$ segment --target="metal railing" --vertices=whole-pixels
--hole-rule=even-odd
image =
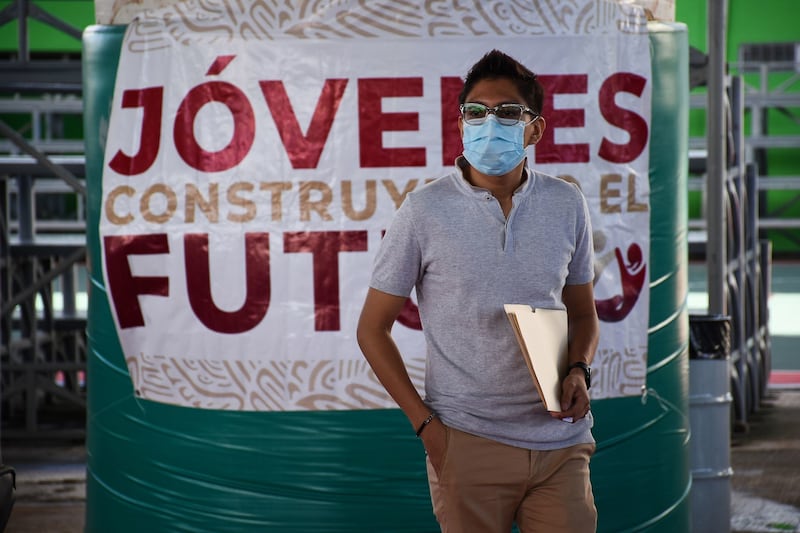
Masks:
[[[23,114],[27,119],[13,121],[19,126],[13,127],[0,118],[0,297],[0,384],[4,438],[19,436],[82,436],[84,431],[86,380],[86,308],[78,305],[79,273],[85,272],[85,199],[83,141],[61,138],[60,116],[67,114],[81,116],[83,104],[75,98],[40,97],[22,98],[16,97],[0,101],[0,117]],[[49,200],[58,216],[46,216],[42,211]],[[65,413],[78,424],[65,424]],[[59,208],[71,204],[69,211]]]
[[[3,437],[57,434],[65,434],[63,420],[47,420],[56,412],[85,413],[86,320],[85,309],[76,302],[86,252],[84,232],[85,228],[84,142],[82,136],[82,81],[80,53],[44,54],[32,52],[29,30],[31,20],[74,38],[79,51],[82,30],[48,12],[46,4],[32,0],[12,0],[0,8],[0,32],[15,24],[17,31],[17,50],[0,59],[0,320],[0,366]],[[83,424],[74,430],[82,435]]]
[[[83,31],[60,19],[41,7],[33,0],[13,0],[0,11],[0,31],[14,21],[17,27],[17,44],[16,57],[6,60],[0,61],[0,92],[28,91],[58,93],[79,93],[82,86],[80,58],[64,57],[55,59],[32,58],[28,29],[30,19],[43,24],[80,42]]]
[[[768,376],[771,369],[771,349],[767,305],[770,289],[772,254],[770,241],[758,237],[766,219],[761,218],[758,199],[759,192],[769,179],[760,179],[755,164],[747,160],[743,123],[744,107],[742,78],[734,76],[728,80],[728,106],[730,118],[728,128],[730,153],[724,179],[725,247],[724,273],[720,281],[728,315],[731,319],[731,391],[733,398],[734,418],[739,428],[746,427],[749,415],[758,410],[766,392]],[[690,259],[705,262],[709,236],[706,232],[707,220],[689,220],[689,243]],[[706,193],[707,183],[704,172],[697,172],[689,178],[689,189]],[[705,165],[696,163],[695,170],[702,170]],[[702,153],[695,153],[694,157],[701,159]],[[781,218],[780,223],[784,225],[788,222]]]
[[[742,80],[744,109],[749,118],[749,129],[743,130],[744,160],[755,162],[761,177],[758,181],[759,215],[759,229],[777,231],[800,246],[800,218],[786,215],[796,206],[800,204],[800,175],[776,175],[767,168],[767,150],[786,149],[800,150],[800,57],[788,61],[785,49],[780,55],[771,58],[760,54],[746,53],[743,46],[738,63],[730,63],[730,71]],[[778,110],[798,126],[796,133],[777,134],[770,131],[767,122],[767,115],[770,110]],[[689,149],[699,160],[705,157],[706,137],[691,137]],[[695,109],[706,109],[706,95],[694,92],[690,97],[690,108]],[[766,202],[766,194],[775,191],[782,191],[781,204],[773,196],[771,202]],[[781,49],[800,48],[800,43],[780,43]],[[773,81],[777,76],[784,77],[778,84]],[[699,221],[691,221],[696,226]],[[697,184],[692,188],[697,191]]]

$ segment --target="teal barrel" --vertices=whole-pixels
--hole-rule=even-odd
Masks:
[[[328,532],[438,532],[431,510],[421,447],[400,410],[285,412],[238,412],[184,408],[136,399],[114,325],[102,274],[98,227],[101,209],[103,150],[124,26],[94,26],[84,32],[84,111],[88,186],[88,242],[91,283],[89,318],[89,379],[87,435],[88,458],[86,532],[232,532],[255,531]],[[688,409],[688,378],[686,294],[686,184],[688,93],[688,47],[685,26],[653,25],[650,32],[653,51],[653,123],[651,143],[651,300],[647,397],[595,401],[597,452],[592,466],[601,531],[687,531],[689,522]]]
[[[593,402],[598,448],[592,462],[592,480],[599,516],[599,532],[613,533],[646,531],[668,533],[690,531],[689,494],[691,483],[689,460],[688,378],[688,316],[686,301],[688,292],[687,207],[688,121],[689,98],[688,35],[685,25],[653,23],[649,26],[652,60],[652,114],[650,148],[650,206],[651,212],[650,305],[646,394],[642,397],[602,400]]]
[[[266,532],[432,532],[438,530],[431,510],[424,467],[424,451],[400,410],[289,412],[241,412],[193,409],[137,400],[117,335],[102,274],[98,226],[101,208],[103,150],[124,26],[93,26],[84,33],[84,87],[88,198],[88,238],[91,284],[88,333],[90,387],[88,393],[87,449],[88,454],[86,532]]]

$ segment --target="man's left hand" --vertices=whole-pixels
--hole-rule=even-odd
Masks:
[[[590,399],[583,373],[579,370],[570,372],[562,382],[561,412],[551,412],[550,415],[561,420],[569,418],[574,421],[584,418],[588,413],[590,409]]]

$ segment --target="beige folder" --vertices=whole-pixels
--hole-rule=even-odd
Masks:
[[[510,321],[541,399],[548,411],[561,411],[560,401],[561,383],[566,374],[568,365],[568,325],[566,310],[533,308],[524,304],[504,304],[505,311]]]

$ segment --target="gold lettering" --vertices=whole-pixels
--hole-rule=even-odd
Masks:
[[[628,175],[627,207],[629,212],[646,212],[649,206],[645,203],[640,203],[636,201],[636,176],[632,173]]]
[[[600,209],[601,213],[618,213],[622,212],[621,205],[617,203],[612,204],[609,200],[621,198],[621,193],[619,188],[610,188],[617,184],[621,183],[622,179],[621,175],[617,174],[605,174],[601,176],[600,191]]]
[[[140,210],[144,219],[149,222],[161,224],[167,222],[173,215],[177,207],[177,198],[174,191],[165,184],[154,184],[147,189],[140,199]],[[167,203],[165,211],[160,214],[153,213],[150,208],[151,199],[155,194],[160,194],[166,197]]]
[[[261,190],[270,192],[271,196],[271,207],[272,211],[271,218],[272,221],[281,221],[283,209],[282,204],[282,192],[291,190],[292,186],[291,182],[261,182],[259,186]]]
[[[107,219],[112,223],[118,225],[125,225],[130,223],[134,220],[134,216],[129,213],[125,215],[118,215],[115,210],[115,202],[118,196],[125,195],[130,197],[135,194],[135,189],[129,186],[119,186],[112,190],[109,194],[104,205]]]
[[[376,187],[376,182],[373,180],[367,180],[365,184],[366,193],[365,206],[362,210],[356,211],[353,207],[352,182],[348,180],[342,182],[342,207],[345,214],[350,220],[366,220],[373,216],[377,206]]]
[[[214,223],[218,222],[219,216],[219,206],[218,183],[210,183],[208,192],[209,200],[204,199],[199,189],[193,183],[187,183],[186,189],[185,222],[190,223],[195,222],[195,207],[199,206],[200,210],[204,213],[208,221]]]
[[[419,180],[413,179],[408,181],[402,192],[399,192],[394,182],[390,180],[382,180],[382,184],[388,192],[395,205],[395,209],[398,209],[407,195],[409,193],[415,189]]]
[[[329,221],[334,219],[328,212],[328,208],[332,202],[333,196],[331,188],[326,183],[319,181],[300,182],[300,221],[310,221],[312,211],[317,213],[322,220]],[[319,199],[313,200],[311,198],[313,192],[319,193]]]
[[[563,180],[573,184],[577,186],[579,190],[582,190],[581,184],[578,181],[578,180],[571,175],[558,175],[557,177]]]
[[[145,190],[126,185],[115,186],[104,198],[103,214],[110,223],[119,226],[130,224],[138,219],[155,224],[163,224],[172,221],[189,224],[217,224],[221,222],[246,223],[267,217],[266,209],[271,209],[271,222],[280,222],[287,217],[286,209],[305,223],[314,220],[325,222],[339,220],[362,221],[374,218],[379,209],[379,202],[389,202],[398,210],[408,194],[431,180],[413,179],[401,181],[366,179],[362,181],[340,180],[330,182],[321,180],[266,182],[244,180],[231,183],[221,198],[220,182],[197,183],[193,181],[181,184],[181,190],[164,183],[150,184]],[[624,208],[619,175],[612,174],[602,177],[602,207],[605,212],[617,212]],[[636,198],[634,175],[629,177],[628,208],[633,211],[647,210],[647,205]],[[386,194],[378,193],[379,182]],[[560,176],[568,181],[573,181],[570,176]],[[138,202],[138,214],[135,207]]]
[[[245,212],[240,214],[234,213],[228,213],[227,218],[229,221],[242,223],[251,221],[256,217],[257,211],[255,202],[245,197],[238,195],[239,192],[252,192],[254,188],[253,184],[249,182],[235,182],[227,189],[227,199],[230,204],[244,208]]]

